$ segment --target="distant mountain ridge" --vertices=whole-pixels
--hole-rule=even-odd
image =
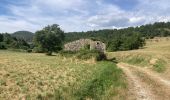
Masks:
[[[11,34],[12,36],[17,38],[18,39],[22,39],[29,43],[32,42],[34,34],[34,33],[27,31],[16,31],[18,32],[13,32],[15,33]]]

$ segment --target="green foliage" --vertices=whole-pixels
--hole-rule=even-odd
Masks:
[[[90,50],[90,44],[86,45],[85,46],[83,49],[88,50]]]
[[[44,53],[44,51],[42,47],[38,46],[39,47],[34,47],[33,50],[34,53]]]
[[[117,30],[117,29],[111,30],[113,29],[107,29],[95,31],[79,32],[71,32],[64,34],[64,33],[56,24],[49,26],[48,26],[41,30],[36,32],[36,36],[34,36],[34,43],[37,49],[39,47],[42,47],[38,49],[43,49],[43,52],[47,52],[45,53],[50,54],[54,51],[58,52],[58,51],[62,49],[62,46],[63,42],[65,43],[69,42],[83,38],[89,38],[93,40],[99,40],[105,43],[108,51],[112,51],[129,50],[137,49],[141,47],[143,47],[145,39],[146,38],[163,37],[170,36],[170,22],[164,23],[166,22],[160,22],[158,23],[143,25],[139,27],[131,27]],[[0,44],[1,48],[5,47],[7,48],[26,49],[31,48],[22,41],[19,40],[23,40],[30,43],[32,42],[33,33],[26,31],[18,31],[11,35],[7,34],[0,35],[0,42],[4,42]],[[64,38],[65,36],[65,40],[64,42]]]
[[[136,33],[138,34],[134,33],[132,35],[128,37],[129,36],[122,37],[124,38],[120,40],[122,40],[122,44],[121,45],[120,50],[127,50],[140,49],[138,48],[143,47],[144,43],[144,39],[139,35],[141,34]]]
[[[53,51],[54,52],[57,52],[61,50],[62,48],[62,44],[64,43],[62,43],[64,39],[64,32],[60,29],[58,25],[54,24],[50,26],[48,26],[46,27],[41,30],[36,32],[34,38],[34,43],[36,47],[40,47],[44,50],[43,51],[47,53],[47,55],[51,55]]]
[[[22,39],[18,39],[14,37],[13,38],[10,34],[6,33],[5,34],[1,34],[0,37],[1,38],[0,41],[1,39],[0,45],[0,49],[7,49],[5,48],[10,49],[22,49],[26,50],[30,47],[28,43]]]
[[[105,54],[101,52],[95,50],[91,50],[83,49],[81,50],[76,52],[70,51],[64,51],[60,52],[60,55],[67,57],[73,57],[73,56],[79,59],[86,60],[93,58],[95,58],[96,62],[97,61],[107,60],[107,58]]]
[[[3,42],[0,42],[0,49],[6,49],[6,48]]]
[[[0,34],[0,42],[3,42],[3,36],[4,35]]]
[[[99,53],[96,51],[85,50],[81,50],[76,54],[78,55],[76,55],[78,59],[82,59],[85,60],[93,58],[96,58],[97,57]]]
[[[27,52],[30,53],[32,52],[32,49],[28,49]]]
[[[10,46],[11,47],[13,48],[27,50],[29,48],[29,44],[26,44],[28,43],[23,40],[20,39],[16,41],[11,43]]]
[[[145,42],[142,36],[138,33],[132,33],[134,34],[129,35],[131,36],[123,35],[120,37],[119,35],[119,37],[112,40],[113,41],[108,42],[107,47],[108,51],[117,51],[126,50],[130,50],[139,49],[140,47],[144,47],[142,46],[146,43]]]
[[[107,60],[107,56],[102,52],[98,52],[98,55],[96,57],[96,61],[100,61]]]
[[[116,38],[118,39],[113,39],[113,40],[108,42],[107,45],[107,50],[110,51],[116,51],[120,50],[121,44],[122,46],[122,42],[121,38]]]
[[[131,27],[123,29],[118,29],[120,30],[114,29],[115,30],[108,29],[95,31],[79,32],[74,32],[66,33],[65,36],[65,42],[68,42],[76,40],[83,38],[89,38],[102,41],[103,42],[107,44],[107,50],[110,51],[128,50],[138,49],[138,48],[143,46],[144,40],[144,38],[163,37],[161,36],[170,36],[170,22],[164,23],[165,22],[161,22],[157,23],[145,25],[138,27]],[[134,36],[136,35],[137,37]]]

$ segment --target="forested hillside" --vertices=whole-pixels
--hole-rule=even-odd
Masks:
[[[164,23],[166,22],[156,22],[158,23],[144,25],[137,27],[132,27],[121,29],[107,29],[95,31],[79,32],[69,32],[64,34],[65,36],[64,43],[65,43],[77,40],[83,38],[89,38],[95,40],[99,40],[105,43],[106,45],[107,51],[120,51],[129,50],[138,49],[144,46],[145,42],[145,39],[149,38],[158,37],[163,37],[170,36],[170,22]],[[8,36],[8,38],[9,40],[18,41],[20,40],[20,42],[14,42],[14,44],[20,45],[22,39],[22,42],[33,43],[32,39],[33,41],[34,34],[30,32],[26,31],[19,31],[12,34],[10,35],[13,37]],[[12,46],[17,47],[18,49],[18,47],[12,44],[13,45],[9,45],[8,43],[1,42],[1,46],[3,45],[8,48]],[[3,36],[6,37],[7,35],[7,34]],[[11,43],[13,43],[12,41]],[[19,48],[21,48],[20,46]],[[6,45],[8,46],[5,46]]]
[[[151,24],[143,25],[139,27],[131,27],[123,29],[117,30],[119,29],[113,29],[115,30],[109,29],[95,31],[79,32],[70,32],[65,34],[66,38],[65,41],[67,42],[76,40],[82,38],[94,38],[102,40],[104,42],[106,42],[115,38],[116,37],[121,36],[119,35],[124,35],[129,36],[134,33],[139,33],[144,37],[148,38],[152,38],[157,36],[161,37],[170,36],[170,22],[164,23],[166,22],[157,22],[153,24]]]
[[[18,39],[22,39],[26,41],[27,42],[32,42],[34,34],[34,33],[27,31],[19,31],[15,32],[11,35],[14,37]]]
[[[144,43],[144,39],[156,37],[163,37],[170,36],[170,22],[164,23],[166,22],[156,22],[158,23],[143,25],[139,27],[131,27],[123,29],[113,29],[115,30],[109,29],[95,31],[79,32],[73,32],[67,33],[65,34],[66,38],[65,37],[65,42],[68,42],[83,38],[88,38],[95,39],[105,42],[107,46],[107,50],[110,51],[115,51],[130,50],[137,49],[144,46],[142,45],[146,44]]]

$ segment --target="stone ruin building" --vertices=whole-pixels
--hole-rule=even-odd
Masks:
[[[68,43],[64,45],[64,50],[67,51],[78,51],[85,47],[86,46],[88,46],[90,50],[97,50],[101,52],[104,52],[106,48],[106,46],[103,42],[99,41],[94,41],[90,39],[82,39],[78,40]]]

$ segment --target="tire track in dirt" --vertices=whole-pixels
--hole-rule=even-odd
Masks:
[[[143,82],[142,83],[142,79],[141,81],[140,78],[135,74],[134,73],[130,68],[130,67],[125,66],[123,63],[118,63],[117,66],[122,69],[127,77],[128,82],[129,86],[129,92],[128,99],[131,100],[155,100],[154,97],[154,96],[151,92],[148,86]]]
[[[147,76],[151,78],[159,83],[160,83],[165,86],[170,87],[170,80],[168,80],[164,79],[157,74],[145,68],[143,68],[138,66],[130,65],[125,63],[121,63],[125,66],[127,66],[135,69],[136,70],[137,70],[145,74],[147,74]]]
[[[148,85],[152,94],[153,95],[157,98],[155,99],[153,100],[169,100],[170,96],[170,81],[165,79],[161,77],[156,73],[148,69],[132,65],[131,65],[124,63],[119,63],[123,66],[130,69],[131,71],[135,71],[135,72],[139,79]]]

